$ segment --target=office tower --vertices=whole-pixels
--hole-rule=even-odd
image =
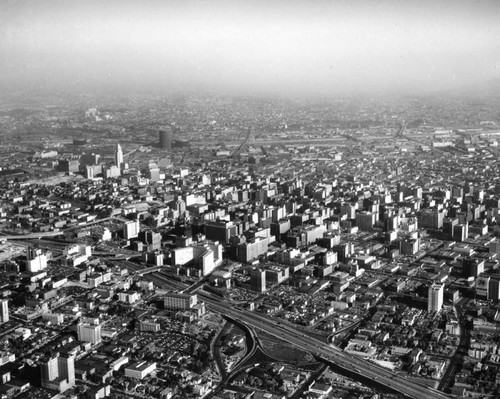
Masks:
[[[115,165],[111,165],[110,167],[103,170],[103,174],[106,179],[110,179],[119,177],[121,174],[121,168]]]
[[[6,299],[1,299],[0,302],[1,311],[0,314],[1,319],[0,320],[1,323],[5,323],[9,321],[9,315],[8,300]]]
[[[160,233],[156,233],[152,231],[146,231],[142,233],[141,234],[141,238],[144,244],[148,246],[147,250],[150,251],[155,251],[161,249],[161,235]]]
[[[61,392],[63,392],[75,385],[75,374],[74,357],[66,355],[63,356],[57,355],[45,358],[40,364],[41,372],[41,382],[43,387]]]
[[[82,154],[82,156],[80,158],[80,165],[84,166],[88,166],[95,165],[99,164],[100,159],[100,155],[98,154],[93,153],[91,154]]]
[[[484,197],[484,191],[481,189],[475,189],[473,193],[473,198],[477,201],[483,201]]]
[[[156,182],[156,181],[160,180],[160,169],[158,168],[152,167],[154,168],[149,168],[146,173],[146,177],[152,182]]]
[[[414,187],[412,191],[412,195],[417,198],[423,198],[423,191],[421,187]]]
[[[85,178],[90,179],[92,180],[94,177],[94,170],[93,166],[86,166],[85,169]]]
[[[169,129],[159,131],[159,144],[160,148],[168,150],[172,150],[173,132],[171,128],[167,128]]]
[[[186,202],[181,199],[179,199],[175,202],[174,206],[174,210],[175,208],[179,214],[179,216],[184,215],[186,211]]]
[[[58,163],[57,170],[61,172],[65,172],[70,173],[78,172],[79,168],[79,161],[77,160],[72,160],[62,159],[64,160],[59,160]]]
[[[207,239],[214,241],[218,241],[222,243],[228,243],[232,237],[237,235],[237,227],[233,221],[217,220],[219,221],[209,221],[205,222],[205,234]]]
[[[444,216],[443,212],[437,209],[427,209],[420,212],[418,216],[418,222],[421,227],[426,228],[439,229],[443,227]]]
[[[377,219],[377,215],[376,213],[368,212],[360,212],[356,214],[356,226],[358,226],[360,230],[365,231],[371,231]]]
[[[73,385],[75,382],[75,369],[74,360],[75,360],[73,356],[64,355],[57,358],[58,364],[59,377],[67,380],[70,385]]]
[[[499,256],[500,258],[500,240],[496,239],[496,240],[489,243],[489,254],[491,255],[496,254],[498,258]]]
[[[390,215],[392,216],[388,216],[385,222],[386,226],[386,231],[390,231],[397,230],[399,225],[399,215]]]
[[[138,220],[133,220],[135,221],[127,221],[125,224],[123,232],[124,234],[124,238],[127,239],[137,238],[139,234],[140,230],[140,225]]]
[[[58,362],[58,357],[49,357],[51,358],[44,359],[41,363],[41,371],[42,385],[46,382],[52,381],[59,377]]]
[[[197,294],[188,294],[182,293],[170,292],[164,295],[164,308],[168,310],[178,310],[180,309],[185,310],[193,308],[197,303]]]
[[[251,276],[250,280],[251,288],[254,291],[259,292],[261,293],[266,291],[266,274],[265,270],[257,269],[251,271],[250,276]]]
[[[46,269],[47,265],[47,256],[43,253],[41,249],[37,248],[28,247],[26,255],[26,271],[33,273]]]
[[[500,299],[500,276],[496,275],[494,276],[490,276],[489,280],[488,291],[488,299],[496,301]]]
[[[476,295],[478,298],[489,299],[489,295],[490,277],[486,275],[484,275],[477,278],[476,281],[475,287],[476,291]]]
[[[350,255],[354,253],[354,243],[347,242],[343,242],[334,248],[338,254],[338,260],[341,262],[346,262],[348,259]]]
[[[444,289],[444,285],[440,284],[432,284],[428,291],[428,312],[437,312],[441,310],[443,303]]]
[[[454,226],[453,231],[453,238],[454,238],[458,241],[464,241],[468,236],[468,223],[466,222],[464,223],[458,224]]]
[[[446,218],[444,219],[443,220],[443,232],[447,233],[451,236],[453,236],[455,225],[456,227],[459,223],[458,219],[456,218]]]
[[[121,168],[123,163],[123,152],[121,147],[118,143],[116,148],[115,155],[115,163],[118,168]]]
[[[462,268],[463,274],[465,278],[472,277],[476,278],[484,272],[485,264],[485,259],[479,259],[467,257],[462,260]]]
[[[101,325],[93,325],[80,323],[78,326],[78,340],[93,343],[91,344],[96,344],[101,342]]]

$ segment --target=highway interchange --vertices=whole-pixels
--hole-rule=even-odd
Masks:
[[[376,364],[347,353],[325,342],[321,341],[294,327],[265,315],[234,307],[229,303],[204,290],[197,284],[195,290],[188,290],[192,292],[196,291],[198,297],[206,303],[207,307],[213,311],[237,320],[254,329],[261,330],[290,344],[295,348],[310,352],[317,358],[334,364],[352,374],[357,375],[362,379],[368,379],[387,389],[404,395],[409,398],[418,399],[449,399],[451,396],[432,388],[420,384]],[[160,288],[175,288],[187,291],[188,286],[183,283],[171,281],[167,276],[161,276],[157,272],[144,276]]]
[[[450,396],[431,388],[419,384],[368,361],[344,352],[337,348],[312,337],[306,333],[264,315],[236,308],[200,289],[198,296],[203,299],[211,310],[236,319],[256,329],[260,329],[276,337],[289,343],[297,348],[310,352],[318,358],[335,364],[340,367],[365,379],[370,379],[383,386],[414,399],[449,399]]]

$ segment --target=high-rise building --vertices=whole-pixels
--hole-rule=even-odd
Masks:
[[[398,229],[399,223],[399,215],[391,215],[389,216],[388,216],[385,222],[386,226],[386,231],[393,231]]]
[[[74,385],[75,381],[75,373],[74,356],[62,355],[57,358],[58,364],[59,377],[67,380],[70,385]]]
[[[496,301],[500,299],[500,276],[496,275],[494,275],[489,279],[488,294],[488,299]]]
[[[101,343],[101,325],[95,325],[80,323],[77,328],[78,336],[79,341],[89,342],[93,344]]]
[[[489,293],[490,277],[486,275],[482,275],[476,279],[475,286],[476,291],[476,295],[478,298],[489,299]]]
[[[103,177],[106,179],[112,179],[121,176],[121,170],[118,166],[114,165],[111,165],[111,166],[104,169],[103,172]]]
[[[454,226],[453,231],[453,238],[454,238],[458,241],[464,241],[468,236],[468,224],[466,221],[465,223],[461,223]]]
[[[161,249],[161,235],[160,233],[156,233],[152,231],[146,231],[140,233],[140,237],[143,242],[143,243],[147,245],[147,250],[150,251],[155,251]]]
[[[123,152],[120,144],[117,144],[116,150],[115,153],[115,163],[118,168],[121,168],[123,163]]]
[[[172,150],[173,134],[173,132],[171,128],[167,128],[169,129],[159,131],[159,144],[160,148],[170,150],[168,151]]]
[[[160,180],[160,169],[155,167],[151,168],[149,168],[146,172],[146,177],[152,182],[154,182]]]
[[[0,321],[1,323],[5,323],[9,321],[9,313],[8,300],[6,299],[1,299],[0,302]]]
[[[46,359],[44,359],[41,363],[41,369],[42,385],[46,382],[55,380],[59,376],[58,363],[58,357],[50,357]]]
[[[496,240],[489,243],[489,254],[491,255],[496,254],[498,258],[499,256],[500,258],[500,240],[498,239],[496,239]]]
[[[181,309],[185,310],[193,308],[197,303],[197,294],[187,294],[172,292],[170,292],[165,295],[164,300],[164,305],[165,309],[172,310]]]
[[[269,248],[270,238],[256,237],[241,243],[236,246],[236,257],[238,261],[244,263],[248,263],[267,253]]]
[[[254,291],[259,292],[261,293],[266,291],[266,274],[265,270],[259,269],[253,269],[250,274],[251,278],[250,279],[251,289]]]
[[[429,287],[428,294],[428,312],[436,312],[440,311],[443,305],[444,289],[444,284],[433,284]]]
[[[464,277],[472,277],[476,278],[484,272],[485,266],[485,259],[478,259],[470,257],[466,257],[462,259],[462,270]]]
[[[443,224],[442,229],[443,227],[443,232],[447,233],[452,237],[454,233],[454,228],[459,224],[459,220],[456,218],[446,218],[443,220]]]
[[[74,357],[66,355],[62,356],[58,354],[46,358],[40,363],[41,373],[41,382],[43,387],[61,392],[63,392],[75,385],[75,376]]]
[[[125,224],[123,232],[124,234],[124,238],[127,239],[137,238],[139,234],[140,230],[140,225],[138,220],[135,220],[131,221],[127,221]]]
[[[377,219],[377,214],[372,212],[363,212],[365,211],[356,213],[356,226],[358,226],[360,230],[367,231],[371,231]]]
[[[93,166],[86,166],[85,169],[85,178],[90,180],[94,179],[94,170]]]
[[[80,158],[80,165],[84,166],[88,166],[95,165],[99,164],[100,159],[100,155],[98,154],[93,153],[91,154],[82,154],[82,156]]]
[[[26,271],[34,273],[46,269],[47,265],[47,257],[40,248],[28,247],[26,255]]]
[[[79,168],[79,160],[71,159],[72,160],[64,159],[58,161],[57,171],[71,173],[78,172]]]
[[[230,238],[237,235],[237,228],[234,222],[232,221],[216,220],[218,221],[205,221],[205,234],[207,239],[214,241],[218,241],[222,243],[229,243]]]
[[[427,209],[420,212],[418,216],[418,222],[420,226],[426,228],[439,229],[443,227],[444,213],[438,209]]]

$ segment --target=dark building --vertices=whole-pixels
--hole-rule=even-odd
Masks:
[[[159,133],[159,144],[160,148],[170,150],[172,150],[173,134],[173,132],[171,128],[166,129],[168,130],[160,130]]]
[[[78,172],[79,168],[79,161],[77,160],[59,160],[57,170],[61,172],[71,173]]]
[[[251,276],[250,281],[251,288],[253,291],[261,293],[266,291],[266,274],[265,270],[257,269],[255,269],[251,271],[250,276]]]

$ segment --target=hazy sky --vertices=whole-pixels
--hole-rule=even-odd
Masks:
[[[447,88],[500,77],[500,1],[386,0],[300,0],[139,0],[82,1],[62,0],[0,0],[0,87],[11,90],[44,88],[48,89],[73,88],[85,89],[100,86],[107,88],[190,88],[203,87],[238,91],[271,91],[333,94],[344,91],[401,90],[426,90]]]

